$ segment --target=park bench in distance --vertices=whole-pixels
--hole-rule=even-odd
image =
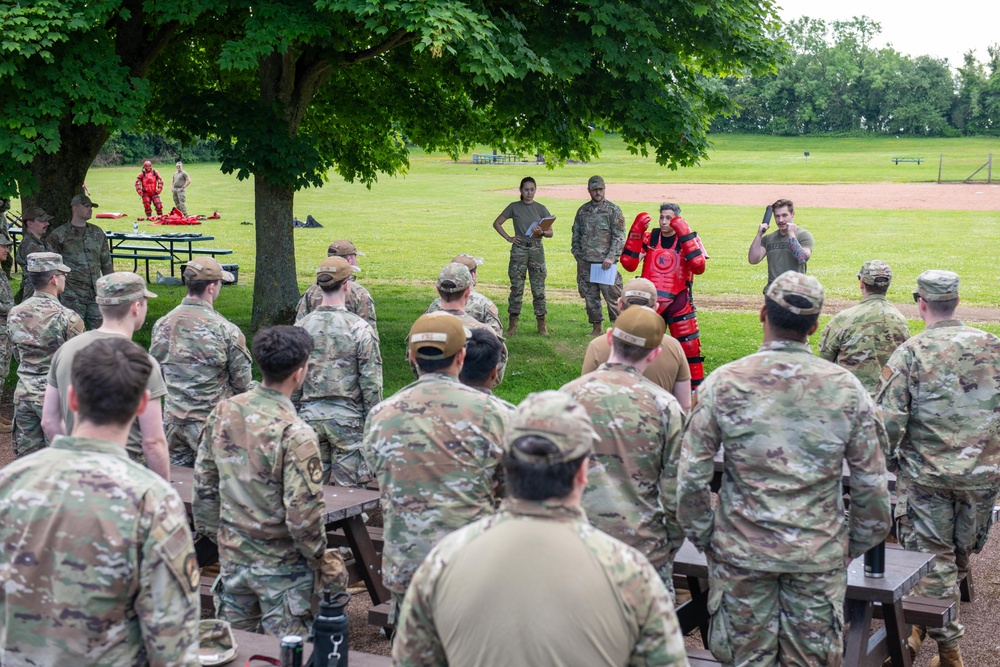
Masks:
[[[922,157],[894,157],[889,159],[897,166],[900,162],[914,162],[919,165],[926,159]]]

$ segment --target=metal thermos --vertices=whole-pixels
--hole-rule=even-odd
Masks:
[[[282,638],[280,646],[280,667],[302,667],[304,644],[302,637],[297,635],[288,635]]]
[[[346,612],[347,605],[351,598],[350,593],[343,591],[331,597],[324,598],[319,605],[319,611],[313,623],[313,652],[312,661],[313,667],[348,667],[349,637],[349,622]]]
[[[873,578],[883,578],[885,571],[885,543],[882,542],[877,545],[866,552],[864,558],[864,562],[865,576]]]

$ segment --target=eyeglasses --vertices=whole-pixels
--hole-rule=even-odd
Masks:
[[[913,298],[915,303],[919,303],[922,297],[921,296],[918,292],[913,292]]]

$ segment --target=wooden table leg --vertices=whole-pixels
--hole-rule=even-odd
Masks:
[[[870,633],[873,611],[872,603],[848,599],[845,605],[845,621],[850,625],[845,646],[844,665],[863,665],[867,664],[868,646],[868,641]]]
[[[687,577],[688,586],[691,599],[678,606],[676,611],[682,634],[686,635],[696,628],[700,629],[704,645],[707,647],[707,630],[709,617],[707,607],[708,592],[707,585],[703,585],[704,581],[694,577]]]
[[[336,527],[342,527],[348,544],[360,566],[361,574],[372,600],[373,605],[377,605],[390,599],[390,593],[383,585],[381,575],[381,559],[375,549],[361,515],[356,515],[344,521],[336,523]]]
[[[887,638],[888,651],[894,667],[911,667],[912,662],[906,642],[909,634],[907,630],[908,627],[904,620],[902,600],[898,600],[892,605],[882,604],[883,617]]]

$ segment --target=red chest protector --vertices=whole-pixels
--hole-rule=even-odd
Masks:
[[[641,276],[651,281],[657,290],[658,296],[657,310],[662,313],[679,294],[688,288],[693,278],[689,265],[682,258],[677,248],[677,234],[672,237],[673,243],[671,248],[660,248],[660,229],[656,228],[645,234],[643,240],[645,255]]]
[[[159,176],[156,170],[150,170],[149,172],[143,171],[140,176],[143,192],[150,195],[157,194],[157,185],[159,180]]]

